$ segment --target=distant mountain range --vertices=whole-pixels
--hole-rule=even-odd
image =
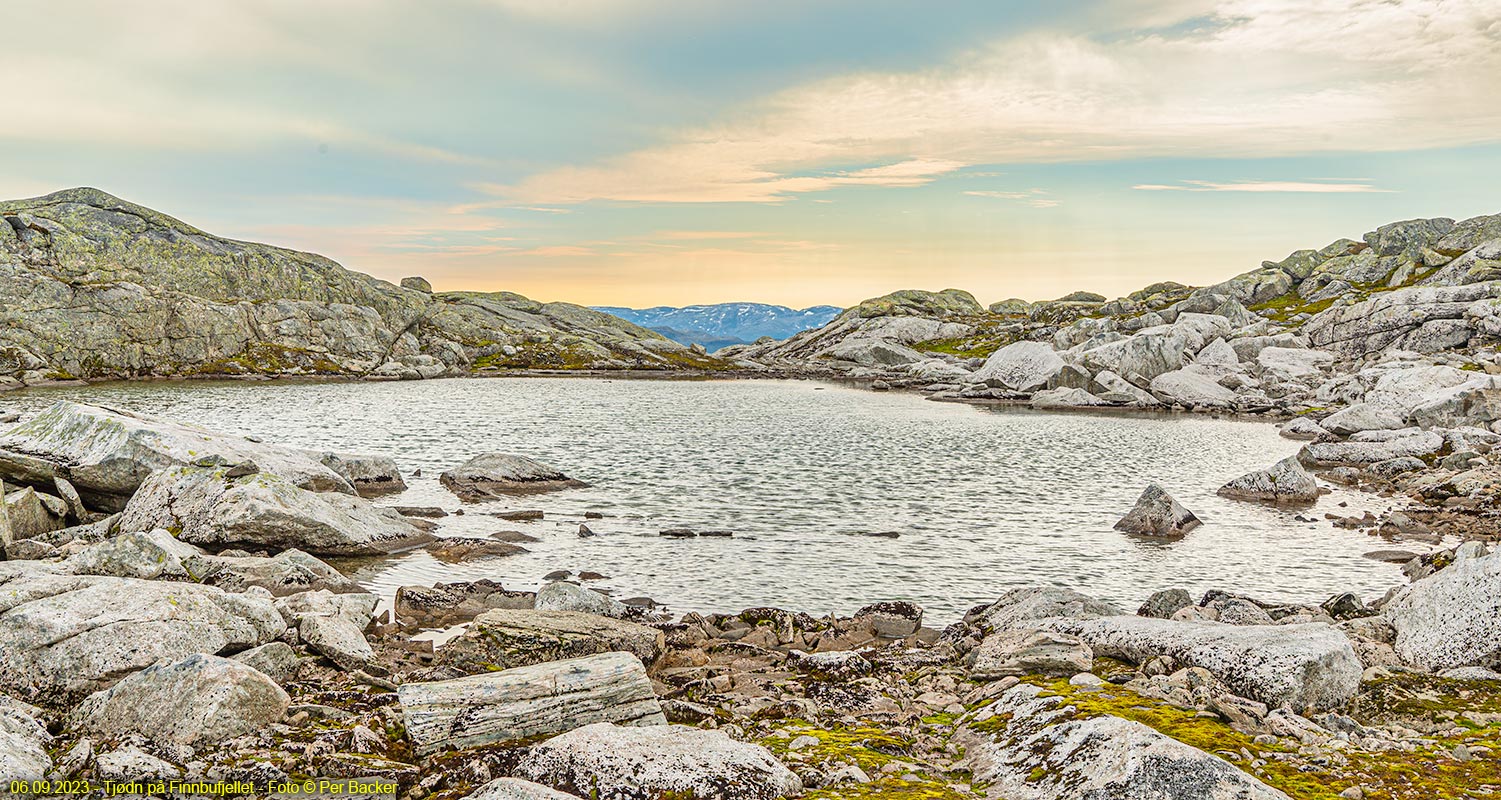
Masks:
[[[650,329],[682,344],[699,344],[711,351],[730,345],[753,342],[762,337],[769,336],[778,340],[788,338],[802,331],[823,326],[844,310],[835,306],[817,306],[799,310],[777,305],[741,302],[681,307],[662,306],[645,309],[635,309],[620,307],[593,307],[598,310]]]

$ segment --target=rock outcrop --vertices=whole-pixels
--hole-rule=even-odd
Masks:
[[[90,696],[72,713],[73,729],[113,737],[139,735],[158,743],[197,746],[221,743],[280,721],[289,706],[288,694],[266,675],[242,662],[210,655],[195,654],[176,662],[161,662],[124,678],[114,686]]]
[[[338,375],[393,379],[428,378],[494,368],[717,369],[728,364],[608,314],[565,303],[541,304],[511,293],[433,292],[427,282],[405,281],[401,287],[347,269],[322,256],[217,237],[165,215],[89,188],[77,188],[27,200],[0,202],[0,218],[6,225],[0,240],[0,366],[0,375],[32,384],[62,378],[120,378],[172,375]]]
[[[1224,484],[1218,491],[1220,495],[1236,499],[1296,503],[1312,502],[1318,498],[1320,493],[1317,481],[1301,464],[1295,455],[1278,462],[1270,468],[1249,473]]]
[[[474,502],[499,499],[509,495],[543,492],[585,486],[583,482],[571,478],[554,468],[525,456],[501,453],[486,453],[473,457],[463,464],[440,474],[440,483],[466,502]]]
[[[1403,589],[1382,611],[1396,631],[1395,650],[1404,659],[1428,669],[1437,670],[1468,666],[1501,667],[1501,552],[1485,555],[1481,543],[1471,542],[1461,547],[1453,564]]]

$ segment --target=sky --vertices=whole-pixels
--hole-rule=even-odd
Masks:
[[[357,0],[131,0],[6,2],[6,49],[7,101],[0,109],[0,198],[25,197],[91,185],[217,234],[313,251],[387,280],[422,274],[439,290],[513,291],[542,300],[639,307],[734,301],[848,305],[902,288],[966,288],[983,301],[1054,298],[1082,288],[1114,297],[1165,279],[1199,286],[1400,218],[1501,214],[1501,0],[945,0]]]

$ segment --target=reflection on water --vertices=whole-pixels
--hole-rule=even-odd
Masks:
[[[441,520],[440,535],[481,535],[518,529],[540,538],[525,555],[452,566],[420,552],[360,565],[354,574],[374,590],[388,593],[401,584],[486,578],[529,589],[553,569],[592,570],[611,577],[595,584],[623,596],[647,594],[677,610],[735,610],[760,604],[845,614],[868,602],[896,597],[916,600],[943,622],[1013,586],[1041,583],[1069,586],[1133,608],[1154,590],[1179,585],[1195,593],[1218,588],[1288,601],[1317,601],[1350,589],[1372,598],[1400,580],[1398,568],[1359,557],[1376,546],[1366,533],[1294,521],[1292,511],[1222,499],[1213,493],[1220,483],[1297,451],[1268,424],[1179,415],[1096,415],[984,409],[803,381],[672,381],[530,378],[385,383],[173,382],[25,391],[5,397],[5,406],[35,409],[62,397],[115,405],[298,446],[387,453],[408,473],[423,470],[409,490],[382,503],[461,507],[436,481],[439,472],[487,449],[531,455],[593,485],[481,507]],[[1206,523],[1176,543],[1140,541],[1111,529],[1151,481],[1159,482]],[[1324,497],[1310,516],[1380,507],[1375,497],[1344,492]],[[668,527],[733,530],[735,538],[674,540],[656,535]],[[481,511],[525,508],[547,512],[540,522],[503,522]],[[598,537],[576,536],[586,510],[606,515],[588,523]]]

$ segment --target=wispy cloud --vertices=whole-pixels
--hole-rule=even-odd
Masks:
[[[1389,193],[1393,191],[1376,187],[1367,182],[1285,181],[1239,181],[1226,183],[1197,180],[1186,180],[1176,184],[1139,184],[1131,187],[1136,190],[1151,191],[1280,193]]]
[[[704,240],[742,239],[759,237],[765,235],[757,232],[737,231],[703,231],[681,230],[659,231],[654,237],[669,240],[687,240],[691,241]]]
[[[530,256],[550,258],[560,258],[594,256],[599,253],[592,248],[574,245],[550,245],[519,251],[514,254],[520,256]]]
[[[1033,188],[1026,191],[1016,192],[977,190],[965,191],[964,195],[986,198],[1019,201],[1036,208],[1050,208],[1059,206],[1061,201],[1041,196],[1047,194],[1042,190]]]
[[[1297,0],[1148,0],[1131,6],[1160,24],[1148,29],[1037,33],[1011,38],[923,71],[849,74],[787,89],[736,109],[719,123],[681,131],[668,142],[588,165],[543,172],[497,191],[519,202],[568,204],[597,200],[649,203],[780,202],[791,196],[856,184],[906,186],[922,184],[967,166],[1158,157],[1281,157],[1340,151],[1370,152],[1473,144],[1501,140],[1501,106],[1493,101],[1494,86],[1501,82],[1501,6],[1491,0],[1332,0],[1311,4]],[[845,173],[819,172],[832,164],[886,164]],[[1391,47],[1393,30],[1403,31],[1403,47]]]

